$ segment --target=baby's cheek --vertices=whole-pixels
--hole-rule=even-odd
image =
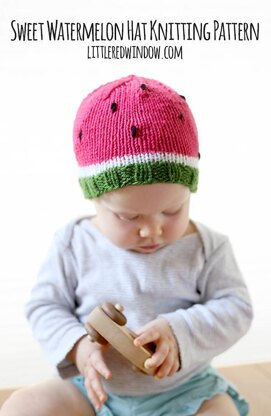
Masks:
[[[130,227],[127,227],[120,225],[116,229],[115,227],[114,232],[111,232],[111,239],[114,243],[120,247],[125,248],[130,248],[130,245],[134,243],[136,239],[135,231]]]
[[[186,229],[187,225],[187,221],[183,221],[180,219],[178,220],[173,220],[168,223],[166,229],[166,237],[170,239],[175,240],[179,239],[184,233]]]

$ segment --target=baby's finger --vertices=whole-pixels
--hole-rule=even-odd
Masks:
[[[89,398],[92,403],[97,410],[101,408],[102,402],[100,398],[99,397],[99,393],[94,390],[96,389],[93,388],[91,380],[87,377],[85,379],[85,385],[87,392]]]
[[[165,378],[163,377],[169,376],[172,369],[174,365],[174,358],[172,354],[168,354],[166,358],[160,367],[157,371],[155,375],[155,378],[160,379]]]
[[[105,392],[102,384],[100,379],[98,378],[94,379],[93,380],[91,383],[92,388],[95,392],[99,399],[100,403],[104,403],[107,399],[107,396]]]
[[[95,363],[94,367],[98,373],[102,375],[106,380],[110,379],[112,377],[112,373],[111,372],[107,366],[104,362],[99,362]]]
[[[157,348],[155,352],[152,356],[152,357],[146,360],[144,364],[146,368],[157,367],[161,366],[161,365],[165,360],[168,355],[169,351],[169,347],[168,343],[164,342],[162,342],[157,345]]]
[[[172,376],[173,375],[179,370],[180,366],[179,361],[174,360],[173,366],[172,367],[168,375],[168,376]]]
[[[141,334],[134,339],[134,345],[139,347],[158,340],[160,337],[160,332],[155,329],[150,329],[150,330]]]
[[[110,370],[105,362],[103,357],[101,353],[98,350],[96,353],[92,354],[90,361],[91,364],[99,374],[100,374],[106,379],[107,379],[111,378],[112,374]]]

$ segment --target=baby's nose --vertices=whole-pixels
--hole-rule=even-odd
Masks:
[[[147,238],[161,236],[162,234],[163,233],[161,224],[157,223],[153,223],[155,224],[145,224],[140,227],[139,232],[140,237],[144,238],[149,237]]]

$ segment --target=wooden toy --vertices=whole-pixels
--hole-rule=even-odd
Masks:
[[[144,366],[145,361],[150,358],[154,351],[154,347],[151,345],[147,345],[139,347],[136,347],[133,342],[137,335],[127,327],[125,325],[127,321],[125,315],[122,313],[123,309],[120,305],[114,305],[110,303],[105,303],[101,306],[97,306],[88,316],[85,326],[90,338],[91,342],[97,342],[104,345],[109,343],[138,369],[148,375],[154,375],[156,368],[151,368],[149,369]]]

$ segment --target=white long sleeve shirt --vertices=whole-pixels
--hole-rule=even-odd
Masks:
[[[53,243],[40,271],[38,278],[26,307],[26,314],[36,338],[40,343],[46,355],[62,377],[67,377],[77,374],[77,368],[65,358],[68,353],[79,338],[86,334],[84,324],[88,315],[94,307],[106,301],[123,305],[128,327],[134,331],[141,326],[161,315],[167,319],[175,335],[179,345],[182,369],[173,376],[158,380],[132,370],[131,364],[112,348],[106,350],[105,358],[113,374],[112,379],[105,382],[105,389],[117,394],[138,395],[164,391],[173,388],[187,380],[210,363],[213,358],[233,345],[249,328],[252,318],[252,309],[250,297],[236,262],[228,238],[199,223],[195,223],[198,232],[186,236],[176,242],[153,253],[145,254],[122,249],[110,242],[87,217],[72,221],[56,233]]]

